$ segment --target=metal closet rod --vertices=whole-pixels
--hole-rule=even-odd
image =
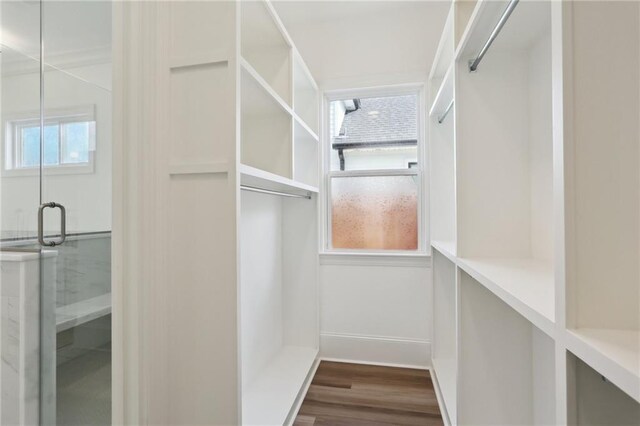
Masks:
[[[443,113],[439,116],[438,117],[438,123],[441,124],[445,119],[449,113],[452,108],[454,104],[454,101],[453,98]]]
[[[304,195],[288,193],[279,191],[264,189],[246,185],[242,185],[239,187],[243,190],[252,192],[268,194],[294,198],[298,198],[311,199],[311,195],[309,194]]]
[[[518,3],[520,0],[511,0],[499,20],[486,42],[477,56],[474,60],[469,61],[469,68],[470,72],[476,71],[478,66],[482,60],[484,56],[492,44],[505,24]]]

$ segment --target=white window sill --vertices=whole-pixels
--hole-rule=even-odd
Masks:
[[[63,175],[86,174],[91,174],[95,171],[93,162],[88,164],[78,165],[48,166],[43,168],[43,176]],[[26,168],[4,169],[2,171],[2,177],[26,177],[39,176],[41,169],[37,168]]]
[[[410,252],[406,253],[398,252],[381,253],[371,252],[370,253],[360,252],[325,251],[320,253],[320,265],[327,265],[378,266],[422,267],[430,267],[431,263],[431,257],[429,253],[423,252]]]

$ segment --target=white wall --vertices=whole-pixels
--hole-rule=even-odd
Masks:
[[[334,90],[425,81],[433,59],[451,2],[364,1],[360,2],[346,1],[276,1],[274,5],[315,79],[323,90]],[[320,306],[321,356],[365,362],[399,364],[426,367],[430,361],[431,273],[425,261],[421,267],[401,261],[394,266],[392,261],[385,259],[379,263],[338,260],[333,262],[334,256],[323,256],[321,263],[321,298]]]
[[[267,195],[243,192],[241,203],[241,292],[241,313],[242,385],[246,385],[254,379],[258,373],[277,353],[281,348],[283,342],[282,293],[282,207],[281,198]]]
[[[322,260],[321,265],[321,284],[320,307],[321,357],[369,362],[427,367],[430,361],[430,342],[431,270],[425,266],[392,266],[387,262],[346,265],[343,261]]]
[[[55,201],[65,205],[67,212],[67,233],[111,230],[111,131],[112,115],[110,86],[111,82],[111,63],[99,63],[60,71],[51,69],[45,72],[45,110],[72,107],[94,105],[96,114],[96,145],[94,169],[93,173],[47,175],[43,176],[42,201]],[[23,235],[31,234],[36,230],[38,201],[38,175],[28,176],[1,176],[1,229]],[[17,113],[39,112],[38,103],[33,101],[39,97],[39,76],[37,69],[24,72],[4,72],[1,83],[2,119]],[[44,229],[54,231],[59,228],[57,213],[47,211],[48,219]]]

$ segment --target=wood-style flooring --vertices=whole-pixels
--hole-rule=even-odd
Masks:
[[[443,424],[434,389],[429,372],[425,370],[376,366],[322,361],[319,366],[293,426],[328,425],[418,425],[439,426]]]

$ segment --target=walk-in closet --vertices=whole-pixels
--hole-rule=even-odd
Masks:
[[[0,424],[10,426],[206,425],[289,426],[353,425],[504,426],[640,426],[640,1],[537,0],[0,0]]]

